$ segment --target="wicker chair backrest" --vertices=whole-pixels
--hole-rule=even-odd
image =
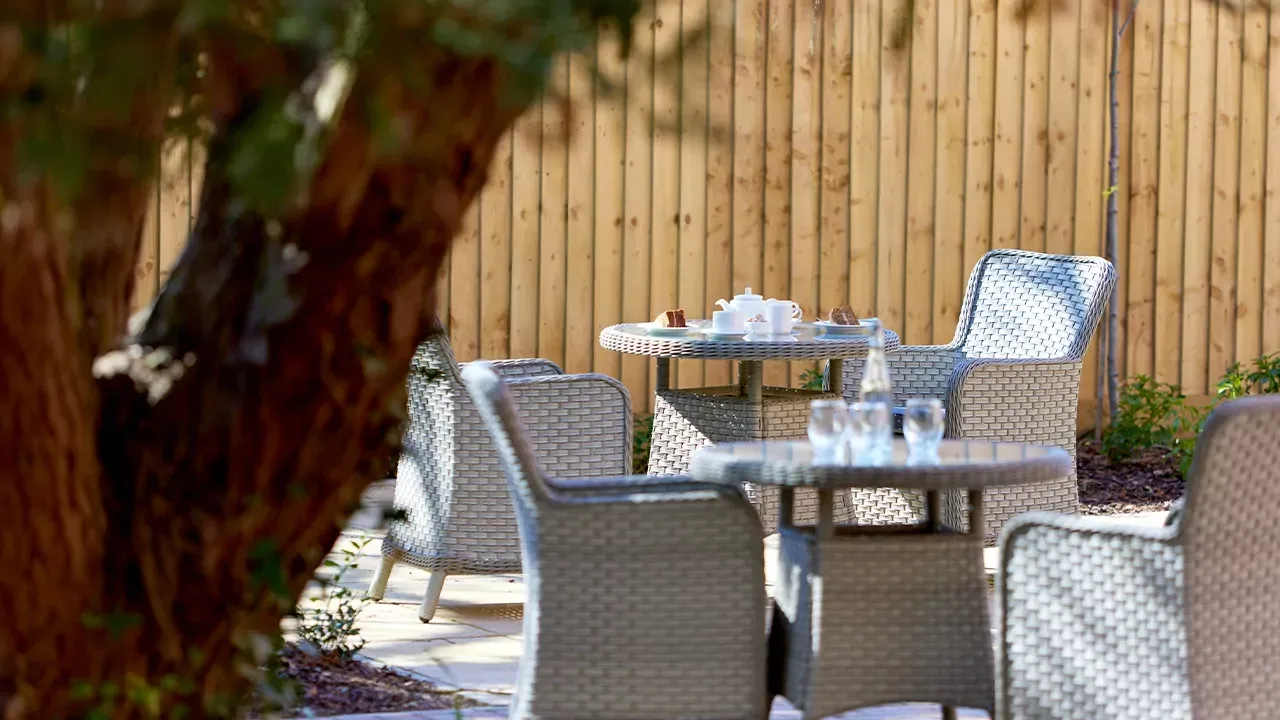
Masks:
[[[984,255],[970,276],[955,341],[966,356],[990,358],[1032,358],[1081,360],[1115,283],[1115,272],[1110,262],[1098,257],[1052,255],[1014,250],[994,250]]]
[[[508,478],[509,487],[517,506],[517,518],[523,523],[525,516],[536,517],[539,504],[549,499],[549,490],[534,452],[522,429],[520,419],[501,379],[493,369],[481,362],[468,364],[462,374],[466,386],[494,441]]]
[[[1188,662],[1194,715],[1197,720],[1273,716],[1260,710],[1278,707],[1275,699],[1280,690],[1280,524],[1280,396],[1249,397],[1227,403],[1214,411],[1198,441],[1194,463],[1188,481],[1188,499],[1178,530],[1184,547]]]

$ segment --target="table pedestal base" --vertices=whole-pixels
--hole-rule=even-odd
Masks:
[[[835,528],[824,537],[805,528],[782,528],[773,621],[770,636],[770,691],[786,696],[808,718],[818,718],[862,707],[904,702],[934,702],[946,706],[992,709],[994,694],[992,644],[980,534],[932,533],[916,528]]]

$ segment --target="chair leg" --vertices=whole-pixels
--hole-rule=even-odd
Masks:
[[[429,623],[436,611],[439,599],[447,573],[439,571],[429,573],[428,585],[419,610],[419,618],[422,623]]]
[[[942,706],[942,720],[957,720],[957,712],[955,707],[947,706]]]
[[[383,599],[390,574],[395,563],[395,559],[391,556],[387,555],[383,555],[378,569],[367,593],[367,597],[376,602]]]

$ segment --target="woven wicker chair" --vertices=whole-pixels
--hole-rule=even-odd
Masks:
[[[1280,535],[1274,530],[1280,503],[1280,397],[1258,397],[1229,402],[1213,413],[1198,443],[1184,507],[1164,528],[1123,528],[1084,518],[1038,513],[1016,518],[1005,527],[996,589],[1002,609],[997,668],[997,717],[1002,719],[1067,720],[1269,720],[1280,717],[1280,615],[1274,606],[1280,593]]]
[[[481,365],[467,367],[462,374],[501,452],[519,525],[525,572],[524,642],[511,718],[569,719],[762,718],[766,716],[763,543],[759,519],[740,489],[674,477],[639,476],[570,481],[548,479],[538,466],[536,449],[526,442],[514,407],[499,376]]]
[[[506,488],[505,472],[483,423],[461,381],[460,372],[445,335],[438,327],[413,356],[408,384],[409,416],[397,473],[394,506],[406,515],[392,522],[382,545],[382,562],[367,595],[376,600],[382,599],[394,562],[402,561],[431,571],[418,617],[425,623],[433,617],[447,574],[511,574],[521,570],[519,537]],[[560,477],[595,477],[631,471],[631,410],[628,392],[618,381],[603,375],[566,375],[550,360],[501,360],[491,365],[510,381],[512,396],[523,414],[532,419],[531,441]]]
[[[994,250],[983,256],[970,276],[953,342],[943,346],[904,346],[888,356],[897,405],[909,398],[932,397],[946,401],[948,437],[1026,442],[1061,447],[1075,454],[1077,400],[1083,356],[1116,281],[1113,266],[1103,258],[1051,255],[1014,250]],[[987,490],[984,499],[988,543],[993,543],[1003,523],[1018,513],[1035,510],[1078,511],[1078,493],[1075,473],[1052,483]],[[922,515],[921,495],[910,491],[854,491],[849,502],[856,517],[891,522],[907,522]],[[863,363],[845,363],[843,385],[847,400],[857,398]],[[946,515],[963,518],[963,508],[947,508]]]

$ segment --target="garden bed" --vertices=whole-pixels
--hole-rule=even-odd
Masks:
[[[249,720],[257,718],[306,716],[315,717],[363,713],[450,709],[475,706],[473,702],[454,693],[441,691],[430,683],[384,667],[378,667],[354,658],[342,659],[310,654],[288,643],[280,653],[278,675],[294,684],[298,699],[296,707],[270,714],[249,713]]]
[[[1081,513],[1088,515],[1108,515],[1167,510],[1171,503],[1184,495],[1185,482],[1179,470],[1178,461],[1163,449],[1153,448],[1138,451],[1128,459],[1112,461],[1106,457],[1092,441],[1084,441],[1078,445],[1077,468]]]

